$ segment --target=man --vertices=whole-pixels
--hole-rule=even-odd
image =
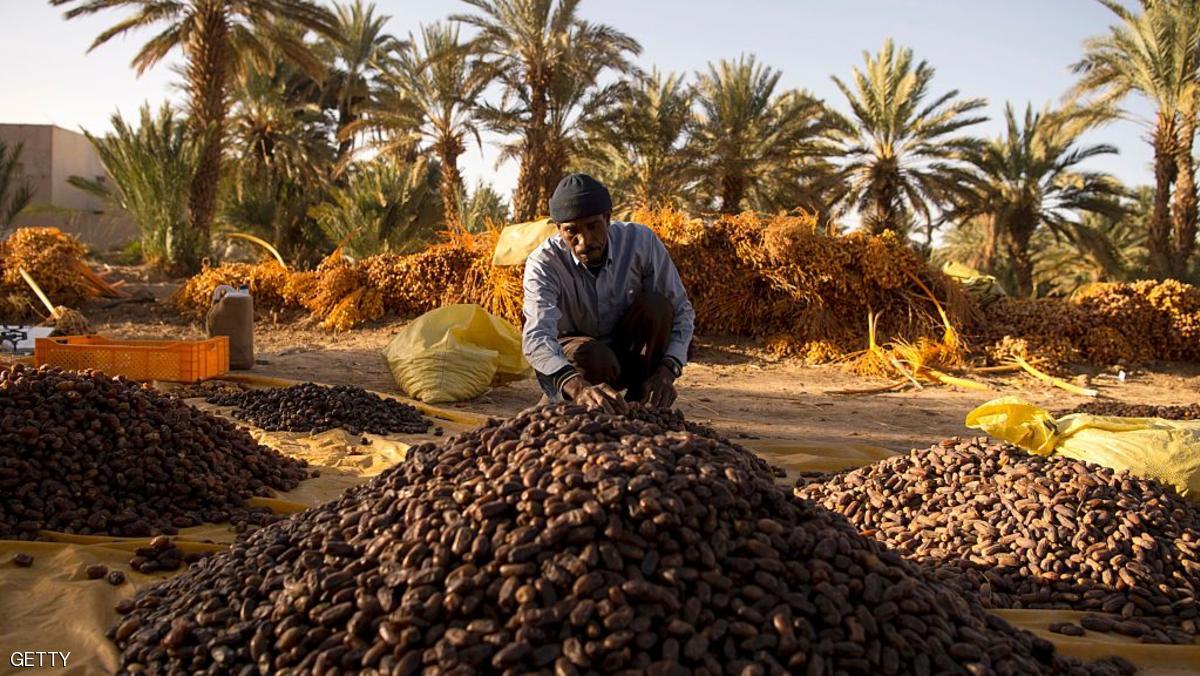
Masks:
[[[645,225],[611,221],[612,201],[607,187],[586,174],[569,174],[559,184],[549,202],[550,216],[559,230],[528,257],[524,277],[524,352],[535,371],[548,402],[569,400],[613,412],[624,412],[627,401],[638,401],[655,408],[672,406],[677,396],[674,385],[685,364],[694,326],[694,312],[673,262],[661,240]]]

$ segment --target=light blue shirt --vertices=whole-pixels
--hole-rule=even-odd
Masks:
[[[659,292],[671,301],[675,311],[674,322],[666,353],[684,366],[687,362],[687,350],[693,334],[695,314],[677,270],[664,244],[652,230],[641,224],[612,221],[608,227],[608,259],[597,275],[588,270],[558,234],[549,238],[527,258],[524,276],[524,318],[523,351],[534,369],[545,375],[555,374],[570,365],[558,340],[561,335],[586,335],[605,341],[610,339],[615,326],[639,294],[645,291]]]

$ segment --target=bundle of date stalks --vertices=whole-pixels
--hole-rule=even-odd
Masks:
[[[1085,618],[1083,628],[1120,633],[1153,643],[1191,643],[1195,641],[1200,585],[1200,506],[1183,499],[1171,487],[1095,465],[1065,458],[1034,456],[1012,446],[976,439],[953,439],[823,480],[808,479],[796,493],[844,516],[862,533],[923,563],[940,579],[993,608],[1071,609],[1109,615]],[[1079,633],[1064,626],[1062,633]]]
[[[844,520],[775,486],[773,469],[749,452],[686,423],[676,414],[635,411],[620,418],[570,405],[536,408],[446,441],[414,447],[404,463],[332,502],[271,525],[143,594],[111,633],[121,651],[121,671],[164,673],[579,674],[1051,674],[1131,674],[1133,666],[1119,658],[1086,664],[1056,655],[1052,643],[1015,629],[950,589],[930,582],[897,555],[860,536]]]
[[[234,521],[241,529],[273,520],[268,510],[246,507],[247,498],[293,489],[307,476],[304,464],[260,445],[233,423],[208,414],[153,389],[96,372],[70,372],[48,367],[34,369],[19,365],[0,369],[0,539],[36,539],[40,529],[80,534],[143,537],[208,522]]]

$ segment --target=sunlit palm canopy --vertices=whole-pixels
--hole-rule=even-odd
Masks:
[[[987,118],[975,113],[987,105],[983,98],[960,99],[956,89],[934,97],[930,89],[935,70],[924,61],[915,62],[911,49],[897,48],[889,38],[876,56],[864,52],[864,68],[854,68],[851,85],[834,76],[833,80],[849,103],[857,130],[846,139],[845,166],[850,178],[847,200],[861,212],[865,224],[876,232],[888,228],[905,230],[914,215],[931,221],[936,207],[954,193],[967,175],[961,159],[980,144],[977,139],[959,133]]]

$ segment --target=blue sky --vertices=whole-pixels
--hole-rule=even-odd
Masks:
[[[702,0],[585,0],[580,15],[591,21],[608,23],[642,42],[641,66],[692,73],[712,61],[750,53],[782,72],[782,86],[806,88],[845,112],[845,102],[829,78],[833,73],[846,80],[852,67],[862,64],[862,50],[875,51],[889,35],[935,67],[934,92],[958,89],[963,95],[987,97],[989,121],[976,129],[988,137],[998,132],[1005,101],[1023,105],[1058,101],[1074,80],[1068,66],[1078,59],[1083,39],[1105,31],[1113,16],[1094,0],[744,0],[715,2]],[[162,65],[138,79],[127,64],[149,33],[114,40],[89,54],[85,51],[95,35],[118,20],[120,11],[68,22],[44,0],[3,0],[0,4],[0,63],[7,64],[0,75],[0,122],[51,123],[70,129],[108,130],[108,118],[116,109],[131,116],[143,101],[179,100],[170,67]],[[1108,171],[1130,184],[1148,183],[1152,179],[1146,122],[1150,108],[1135,99],[1129,105],[1132,119],[1116,122],[1091,134],[1088,141],[1114,144],[1121,154],[1092,160],[1092,169]],[[388,28],[399,35],[468,7],[456,0],[376,0],[379,11],[392,17]],[[473,148],[463,160],[468,181],[487,180],[506,192],[515,184],[515,166],[495,167],[495,148],[480,150]]]

